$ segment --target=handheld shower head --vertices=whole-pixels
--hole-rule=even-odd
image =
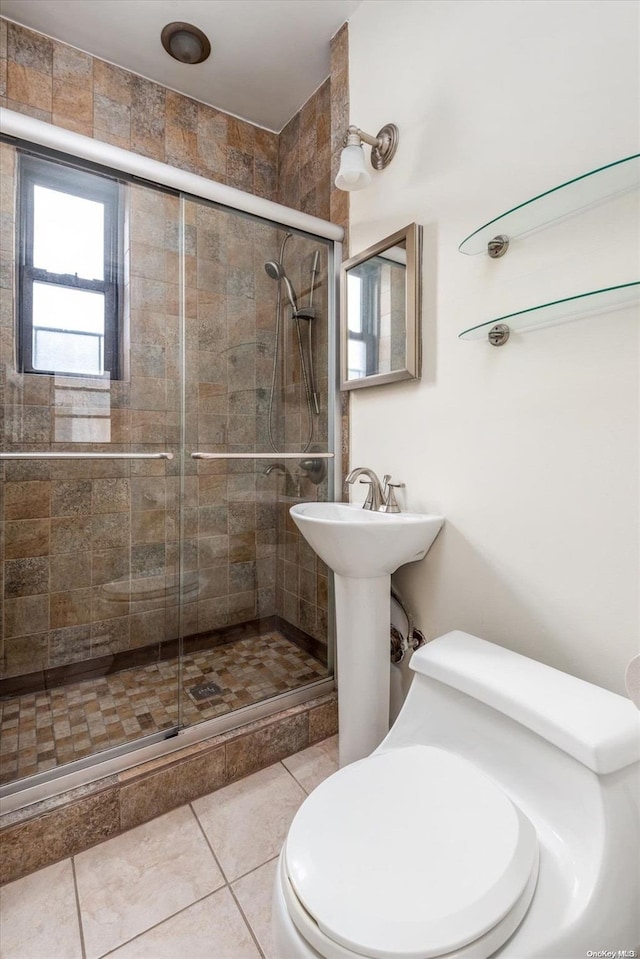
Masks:
[[[275,260],[265,262],[265,270],[269,277],[275,280],[281,281],[284,283],[290,303],[294,312],[297,312],[297,302],[295,292],[291,282],[287,276],[281,263]]]
[[[280,279],[284,274],[283,268],[279,262],[274,260],[265,262],[265,270],[269,277],[276,280]]]

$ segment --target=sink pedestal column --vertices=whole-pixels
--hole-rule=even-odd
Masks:
[[[339,729],[339,763],[341,767],[369,755],[380,743],[389,730],[390,666],[390,575],[363,579],[343,576],[335,573],[335,594],[337,637],[337,666]]]

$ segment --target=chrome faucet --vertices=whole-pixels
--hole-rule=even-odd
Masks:
[[[391,474],[385,474],[383,481],[384,488],[375,472],[368,468],[354,468],[347,476],[345,482],[345,490],[348,484],[353,484],[355,480],[364,475],[367,479],[361,479],[361,483],[369,483],[370,489],[363,506],[364,509],[389,513],[397,513],[402,512],[395,497],[395,489],[404,488],[405,483],[391,483]]]
[[[356,468],[350,471],[345,480],[345,489],[348,484],[353,484],[360,477],[364,475],[369,478],[360,481],[370,484],[370,489],[362,508],[376,511],[380,511],[384,506],[384,493],[379,479],[373,470],[366,468]]]

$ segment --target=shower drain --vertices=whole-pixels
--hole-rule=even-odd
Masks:
[[[189,689],[189,694],[197,701],[214,698],[222,693],[222,688],[213,682],[203,683]]]

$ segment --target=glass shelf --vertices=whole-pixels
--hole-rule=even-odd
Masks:
[[[490,221],[467,237],[459,246],[459,252],[469,255],[475,255],[488,252],[489,241],[498,236],[512,238],[520,236],[579,210],[632,189],[640,184],[640,153],[592,171],[562,184],[519,205]]]
[[[507,332],[522,332],[547,327],[602,312],[610,312],[637,301],[640,296],[640,280],[634,282],[589,292],[540,305],[493,319],[463,331],[458,336],[462,339],[482,339],[492,332],[497,325],[503,325]],[[489,336],[490,342],[501,346],[508,336],[503,339]]]

